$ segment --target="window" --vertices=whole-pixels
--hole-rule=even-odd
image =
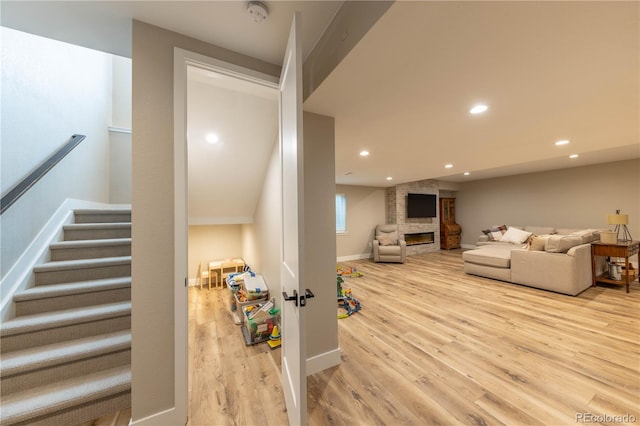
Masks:
[[[336,194],[336,233],[346,233],[346,194]]]

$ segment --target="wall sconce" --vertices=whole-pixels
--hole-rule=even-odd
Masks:
[[[615,225],[614,231],[616,234],[619,241],[625,242],[632,241],[632,238],[627,226],[629,218],[628,219],[628,214],[620,214],[620,210],[616,210],[616,214],[607,214],[607,224],[611,225]],[[623,234],[621,239],[619,234],[620,234],[621,229]]]

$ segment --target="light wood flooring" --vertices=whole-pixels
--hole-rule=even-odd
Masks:
[[[342,361],[340,365],[308,377],[308,413],[309,425],[575,425],[579,414],[635,416],[635,424],[640,423],[640,286],[636,280],[627,295],[622,287],[595,287],[573,297],[463,274],[460,249],[409,257],[406,264],[376,264],[367,260],[344,262],[364,272],[364,277],[345,280],[362,304],[362,311],[338,322]],[[287,420],[280,383],[279,350],[272,351],[264,344],[246,347],[227,309],[228,290],[189,289],[190,375],[190,425],[286,425]]]

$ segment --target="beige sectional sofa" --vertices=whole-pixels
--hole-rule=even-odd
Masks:
[[[492,240],[484,234],[479,238],[475,249],[463,252],[464,268],[465,273],[481,276],[575,296],[592,285],[590,242],[599,240],[599,230],[590,229],[586,230],[532,226],[518,227],[514,226],[505,231],[503,236],[510,232],[509,229],[518,230],[517,234],[518,238],[508,238],[509,242],[496,239]],[[597,270],[601,270],[605,267],[599,263]],[[524,241],[520,241],[527,235]]]

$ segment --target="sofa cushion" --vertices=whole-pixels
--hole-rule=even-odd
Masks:
[[[378,248],[378,252],[380,256],[386,256],[390,255],[397,256],[401,255],[401,246],[399,245],[388,245],[386,246],[381,246]]]
[[[510,262],[512,247],[499,245],[497,246],[492,245],[490,246],[483,246],[480,248],[463,252],[463,258],[464,262],[468,262],[476,264],[501,268],[510,268]]]
[[[557,228],[556,233],[560,235],[569,235],[582,230],[583,229],[577,228]]]
[[[569,235],[573,235],[580,236],[582,239],[582,243],[584,244],[599,240],[599,231],[595,229],[584,229],[586,230],[582,230],[574,232]]]
[[[392,232],[387,232],[376,235],[376,238],[382,246],[397,245],[398,238],[398,234],[396,230]]]
[[[525,226],[524,230],[530,232],[535,235],[555,234],[556,232],[555,228],[553,227],[530,226],[529,226]]]
[[[525,242],[532,234],[531,232],[523,231],[513,227],[510,227],[502,237],[500,240],[501,242],[505,242],[517,244],[521,244]]]
[[[552,253],[565,253],[571,248],[575,246],[583,244],[581,236],[575,235],[551,235],[547,240],[545,244],[545,251]]]

